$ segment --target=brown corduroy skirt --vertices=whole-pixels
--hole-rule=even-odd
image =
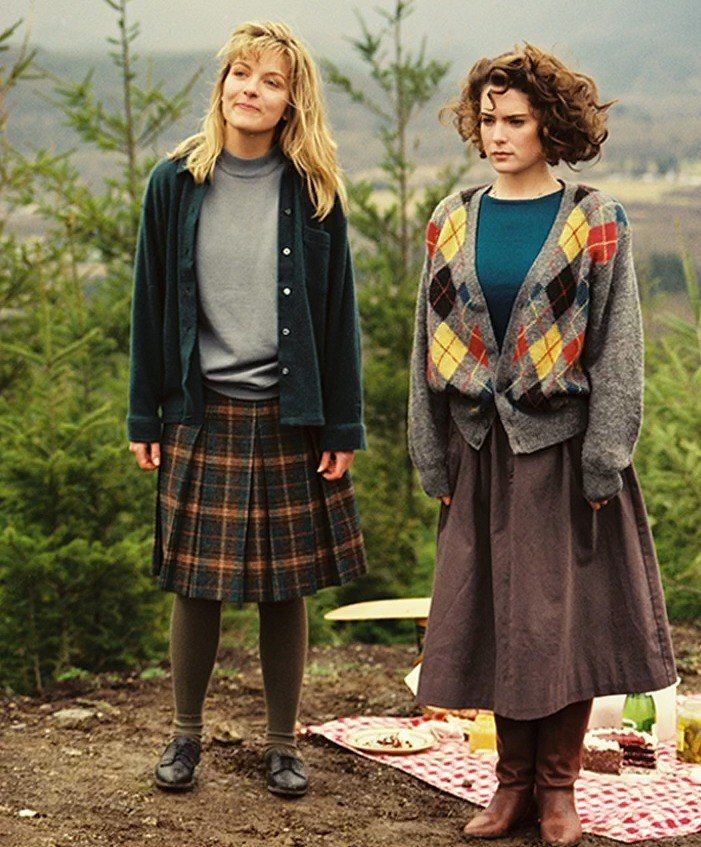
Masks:
[[[278,601],[311,594],[322,587],[346,583],[367,572],[367,564],[352,481],[349,471],[339,480],[327,481],[316,471],[321,454],[315,429],[279,425],[279,399],[237,400],[207,389],[203,425],[165,424],[161,444],[161,464],[159,470],[155,546],[152,570],[161,588],[192,597],[240,602]]]
[[[514,455],[498,416],[479,452],[469,445],[451,421],[448,455],[452,502],[440,510],[434,591],[426,635],[417,702],[452,708],[484,708],[513,719],[535,719],[552,713],[573,702],[600,695],[658,690],[675,682],[676,672],[658,565],[639,482],[632,464],[623,473],[623,491],[596,513],[582,494],[581,454],[583,434],[530,454]]]

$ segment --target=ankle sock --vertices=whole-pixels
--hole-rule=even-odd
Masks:
[[[172,725],[172,738],[183,737],[188,737],[201,743],[203,734],[203,723],[202,712],[192,715],[183,714],[176,711],[173,718]]]

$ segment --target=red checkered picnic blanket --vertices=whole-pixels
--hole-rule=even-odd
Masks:
[[[583,771],[576,785],[576,801],[584,831],[629,843],[641,840],[689,835],[701,831],[701,786],[698,775],[701,770],[701,765],[689,765],[676,761],[674,746],[662,744],[658,751],[658,769],[645,773],[629,771],[617,776]],[[403,728],[420,726],[424,718],[363,717],[343,717],[323,724],[308,726],[305,731],[325,737],[340,746],[408,773],[448,793],[485,807],[497,787],[494,769],[496,754],[471,754],[465,741],[443,740],[426,752],[400,756],[389,754],[367,754],[350,747],[344,739],[350,731],[371,727]]]

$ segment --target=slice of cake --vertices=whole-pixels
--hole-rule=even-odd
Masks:
[[[582,768],[600,773],[620,774],[623,761],[623,751],[618,741],[605,740],[587,733],[584,740]]]
[[[635,730],[609,727],[592,730],[587,734],[588,737],[618,744],[622,752],[622,766],[655,769],[657,765],[656,739],[648,733]]]
[[[649,733],[626,729],[621,731],[617,739],[623,750],[623,763],[628,766],[652,769],[656,768],[657,764],[656,741]]]

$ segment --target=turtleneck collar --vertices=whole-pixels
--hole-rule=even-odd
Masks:
[[[217,166],[228,174],[239,177],[250,178],[262,176],[272,173],[284,160],[279,144],[275,144],[267,153],[262,156],[250,159],[237,156],[233,154],[224,147],[217,160]]]

